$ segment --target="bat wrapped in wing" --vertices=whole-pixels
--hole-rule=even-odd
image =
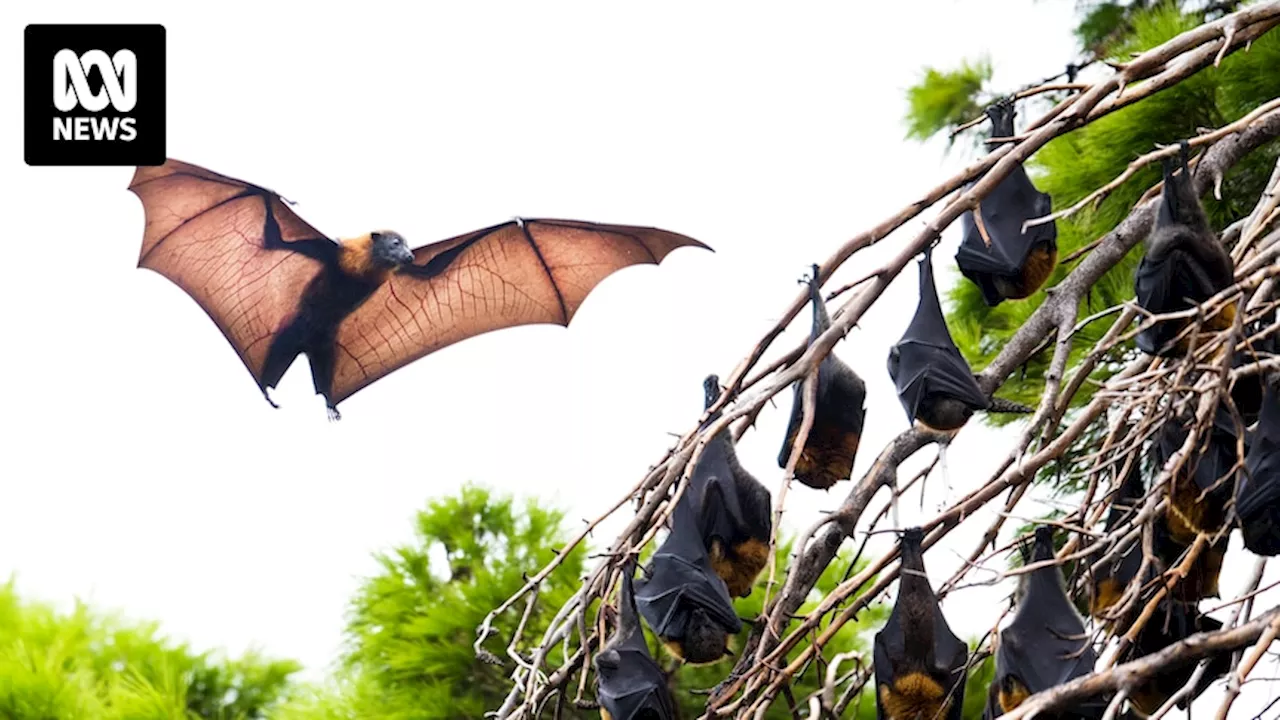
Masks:
[[[411,250],[399,234],[381,230],[337,242],[306,223],[274,191],[172,159],[158,167],[138,167],[129,188],[142,201],[146,222],[138,266],[156,271],[187,291],[222,331],[270,403],[269,393],[299,354],[307,355],[316,392],[324,397],[331,418],[338,419],[337,404],[371,383],[414,360],[465,339],[491,331],[526,324],[568,324],[591,290],[614,271],[640,263],[656,264],[677,247],[707,247],[692,238],[659,229],[564,220],[515,220]]]
[[[1273,556],[1280,554],[1280,374],[1270,378],[1257,427],[1253,434],[1245,465],[1244,478],[1236,499],[1236,510],[1246,548],[1258,555]]]
[[[1097,658],[1084,624],[1066,592],[1061,571],[1057,565],[1046,565],[1023,576],[1020,599],[1012,622],[1000,632],[996,652],[995,676],[989,690],[984,719],[990,720],[1012,711],[1028,697],[1092,672]],[[1106,700],[1091,698],[1064,708],[1053,716],[1065,720],[1099,720],[1107,705]],[[1040,525],[1035,532],[1034,548],[1030,561],[1037,563],[1054,560],[1052,527]]]
[[[1221,570],[1229,547],[1230,534],[1225,533],[1218,540],[1205,546],[1172,590],[1173,598],[1185,602],[1192,602],[1211,597],[1219,597],[1219,582]],[[1153,549],[1157,558],[1166,570],[1182,564],[1192,544],[1180,542],[1171,528],[1174,524],[1168,512],[1152,518],[1152,535]]]
[[[637,582],[636,599],[640,613],[650,627],[664,642],[669,651],[689,664],[705,664],[717,662],[729,654],[728,637],[741,631],[742,623],[733,606],[726,584],[713,568],[702,537],[692,495],[687,489],[678,500],[672,514],[670,532],[653,556],[646,577]]]
[[[1280,309],[1275,308],[1244,326],[1244,338],[1258,338],[1237,351],[1232,360],[1233,370],[1246,366],[1264,363],[1280,355],[1280,331],[1273,331],[1268,335],[1261,335],[1264,331],[1276,327],[1280,316]],[[1257,422],[1262,411],[1268,380],[1268,372],[1256,372],[1238,377],[1233,381],[1231,391],[1232,400],[1246,427]],[[1273,289],[1268,302],[1274,300],[1279,290]]]
[[[1218,404],[1209,433],[1199,433],[1196,445],[1172,478],[1166,514],[1173,539],[1182,544],[1191,544],[1199,532],[1216,533],[1229,520],[1228,504],[1234,492],[1238,450],[1236,424],[1225,404]],[[1188,412],[1164,422],[1153,441],[1151,451],[1155,469],[1159,472],[1186,440],[1189,426],[1195,420]]]
[[[696,506],[700,530],[714,570],[725,583],[731,596],[744,597],[750,595],[759,574],[767,562],[772,535],[771,493],[741,465],[737,457],[729,428],[725,428],[707,443],[692,474],[687,492]],[[720,395],[719,376],[709,375],[704,381],[705,406],[709,408]],[[709,416],[704,427],[720,417],[720,411]]]
[[[874,638],[874,668],[877,691],[877,720],[962,720],[968,648],[950,629],[927,579],[921,548],[923,533],[919,527],[905,530],[901,543],[901,566],[898,595],[886,625]]]
[[[979,387],[969,365],[956,346],[948,330],[933,277],[930,248],[926,250],[919,266],[919,302],[913,319],[899,342],[891,348],[888,360],[889,373],[895,384],[901,403],[911,422],[918,422],[935,431],[948,432],[957,430],[965,424],[975,410],[1026,413],[1032,409],[997,398],[988,398]]]
[[[1146,311],[1156,315],[1185,310],[1205,301],[1233,283],[1234,267],[1231,257],[1213,232],[1193,187],[1188,166],[1189,145],[1183,140],[1178,160],[1165,158],[1163,164],[1164,182],[1161,200],[1152,233],[1147,241],[1144,255],[1135,273],[1134,284],[1137,304]],[[1159,321],[1138,333],[1136,340],[1137,346],[1148,355],[1166,357],[1186,353],[1189,338],[1176,339],[1189,323],[1185,318]],[[1234,322],[1235,308],[1233,303],[1208,319],[1204,327],[1210,330],[1223,330]]]
[[[1057,260],[1056,223],[1052,221],[1023,229],[1027,221],[1051,214],[1052,203],[1049,195],[1038,191],[1020,163],[979,202],[975,211],[966,211],[962,217],[963,238],[955,258],[963,275],[978,286],[987,305],[993,307],[1006,299],[1020,299],[1028,297],[1042,286],[1054,269]],[[987,108],[986,113],[991,120],[993,137],[1013,137],[1015,110],[1012,99],[1004,99]]]
[[[866,391],[864,381],[831,351],[820,363],[817,372],[816,400],[812,425],[794,470],[794,478],[807,486],[827,490],[837,482],[850,479],[864,424]],[[807,379],[794,384],[792,410],[784,442],[777,458],[778,466],[785,469],[803,421],[803,400]],[[832,325],[821,295],[818,278],[819,268],[814,264],[813,275],[808,281],[813,312],[813,320],[809,343],[813,342]]]
[[[1091,578],[1092,596],[1090,600],[1090,614],[1097,618],[1104,618],[1106,611],[1120,600],[1129,586],[1142,570],[1143,559],[1140,537],[1116,558],[1104,564]],[[1105,525],[1108,534],[1131,521],[1139,512],[1146,490],[1141,475],[1139,463],[1135,461],[1118,490],[1112,502]],[[1154,576],[1156,568],[1148,566],[1144,576],[1144,582]]]
[[[1199,614],[1195,604],[1166,599],[1159,604],[1156,614],[1139,631],[1132,649],[1126,657],[1125,662],[1158,652],[1197,633],[1219,631],[1224,625],[1214,618]],[[1189,661],[1162,667],[1161,672],[1132,690],[1129,695],[1130,702],[1147,715],[1153,714],[1171,697],[1187,684],[1195,670],[1198,661]],[[1220,651],[1210,656],[1205,672],[1187,697],[1181,698],[1175,705],[1183,710],[1210,685],[1230,669],[1232,651]]]
[[[597,692],[602,720],[673,720],[677,717],[675,704],[668,686],[666,676],[656,663],[649,651],[636,607],[633,585],[633,578],[636,566],[633,559],[623,568],[622,583],[618,601],[619,608],[617,629],[608,643],[594,658],[597,683]]]

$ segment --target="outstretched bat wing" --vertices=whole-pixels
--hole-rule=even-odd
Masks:
[[[138,167],[128,189],[142,201],[146,223],[138,266],[156,271],[186,291],[219,327],[259,385],[272,338],[297,312],[305,286],[336,256],[337,244],[296,216],[275,192],[172,159],[157,167]]]
[[[494,330],[526,324],[558,324],[566,327],[591,290],[613,272],[635,264],[658,264],[671,251],[684,246],[711,248],[686,236],[654,228],[598,224],[565,220],[526,220],[508,222],[416,249],[415,262],[395,274],[339,326],[332,401],[339,402],[381,377],[410,362],[459,341]]]

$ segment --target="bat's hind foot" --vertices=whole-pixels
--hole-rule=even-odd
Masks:
[[[337,408],[333,406],[327,406],[327,412],[328,420],[331,422],[337,421],[341,419],[341,415]]]
[[[266,387],[261,388],[263,396],[267,402],[271,405],[272,408],[279,409],[280,406],[271,398]]]

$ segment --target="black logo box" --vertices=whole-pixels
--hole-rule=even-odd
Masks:
[[[24,48],[24,155],[26,164],[36,166],[98,166],[159,165],[165,162],[166,108],[165,28],[161,25],[33,25],[25,27]],[[137,103],[131,111],[120,114],[110,103],[100,112],[90,112],[79,106],[68,112],[60,112],[54,104],[54,56],[63,49],[70,49],[79,56],[90,50],[100,50],[111,56],[123,48],[132,51],[137,59]],[[98,117],[100,122],[110,122],[111,118],[133,117],[136,136],[131,140],[84,140],[54,139],[55,118]],[[88,69],[88,80],[91,91],[102,92],[103,80],[97,69]]]

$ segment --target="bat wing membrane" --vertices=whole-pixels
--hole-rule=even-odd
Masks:
[[[414,263],[395,274],[339,326],[332,400],[341,401],[381,377],[421,357],[465,339],[499,329],[528,324],[555,324],[567,326],[589,293],[609,274],[635,264],[658,264],[670,252],[682,246],[708,247],[691,238],[659,229],[561,220],[529,220],[508,222],[416,249]]]
[[[222,331],[256,381],[261,385],[263,368],[272,338],[296,314],[303,291],[330,259],[336,259],[337,244],[298,217],[273,191],[172,159],[160,166],[138,168],[128,188],[143,202],[146,224],[138,265],[163,275],[190,295]]]

